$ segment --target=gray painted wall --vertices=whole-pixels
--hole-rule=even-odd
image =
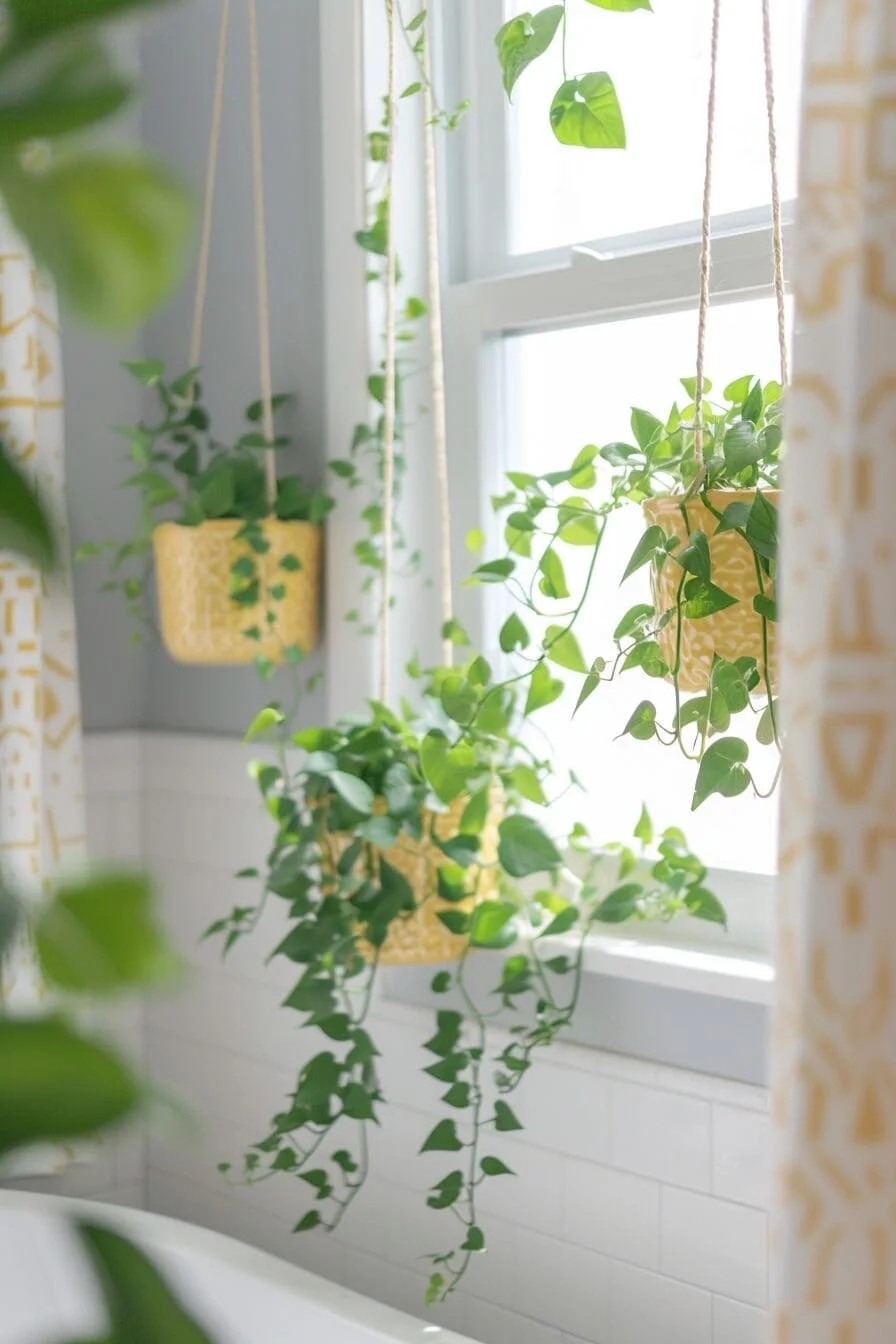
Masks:
[[[297,445],[288,466],[319,482],[325,477],[325,425],[322,182],[319,69],[318,0],[260,0],[259,13],[275,389],[299,393],[291,427]],[[261,688],[251,669],[181,668],[160,647],[136,652],[128,646],[128,624],[114,598],[97,592],[102,575],[94,564],[79,571],[77,582],[85,724],[94,729],[146,726],[166,729],[238,733],[275,689]],[[259,395],[248,87],[248,54],[245,6],[234,6],[203,362],[207,400],[222,438],[239,424],[244,407]],[[145,21],[140,41],[145,94],[142,113],[145,142],[201,193],[206,163],[221,0],[186,0]],[[125,472],[113,426],[140,414],[127,377],[115,365],[126,353],[72,329],[65,348],[68,389],[69,495],[74,540],[127,534],[133,514],[128,498],[116,484]],[[187,365],[195,276],[191,275],[182,290],[141,336],[142,352],[180,370]],[[307,720],[323,713],[323,693],[305,702]]]
[[[66,390],[67,496],[73,543],[127,536],[135,511],[119,483],[125,473],[121,451],[123,442],[111,427],[132,422],[139,416],[139,399],[130,378],[117,362],[135,353],[128,345],[88,334],[80,325],[67,320],[63,325],[63,362]],[[142,725],[148,691],[148,651],[129,644],[132,627],[118,595],[101,593],[99,587],[105,575],[100,561],[77,565],[74,576],[84,724],[88,729],[113,730]]]
[[[133,422],[139,415],[139,400],[130,376],[118,366],[120,360],[134,356],[139,342],[96,336],[77,323],[64,318],[62,336],[66,400],[67,459],[67,498],[73,543],[128,536],[135,512],[131,502],[118,486],[125,473],[121,452],[122,442],[112,427]],[[114,597],[98,592],[104,575],[98,561],[76,567],[74,579],[79,633],[79,650],[84,718],[87,728],[113,730],[142,724],[148,690],[148,658],[146,652],[129,646],[131,627],[122,605]],[[139,71],[138,30],[129,23],[111,34],[117,57],[128,70]],[[120,136],[131,142],[139,133],[140,108],[134,106],[107,135],[112,142]]]

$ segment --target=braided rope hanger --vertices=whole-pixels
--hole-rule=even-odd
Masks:
[[[250,66],[253,202],[255,229],[258,340],[263,435],[271,445],[275,437],[273,407],[269,288],[267,262],[259,49],[256,0],[247,0]],[[232,0],[222,0],[203,211],[191,340],[190,368],[199,367],[208,294],[211,246],[221,138],[226,71],[232,13]],[[276,452],[272,446],[264,452],[266,501],[271,515],[275,510],[277,498],[277,475]]]
[[[432,419],[439,523],[441,623],[443,630],[453,617],[452,545],[447,433],[444,339],[442,306],[435,122],[431,45],[428,29],[424,29],[422,57],[422,101],[428,277],[428,296],[432,392]],[[452,666],[454,658],[454,645],[450,637],[443,635],[442,652],[443,664]]]
[[[710,52],[710,81],[707,105],[707,134],[701,236],[700,279],[695,390],[695,445],[698,459],[703,460],[704,437],[705,364],[710,292],[712,249],[712,198],[721,16],[721,0],[713,0]],[[771,188],[773,261],[781,382],[786,388],[789,373],[782,213],[777,132],[771,13],[771,0],[761,0],[764,67]],[[699,491],[705,478],[705,462],[688,493],[690,497]]]
[[[388,62],[386,192],[387,209],[385,266],[386,271],[385,362],[383,435],[383,514],[382,527],[383,543],[381,595],[379,693],[381,701],[388,703],[390,685],[392,578],[394,531],[394,502],[397,370],[397,308],[396,243],[393,204],[395,173],[396,128],[398,108],[398,75],[397,26],[394,0],[386,0],[388,36]]]
[[[439,556],[440,628],[444,630],[453,617],[452,545],[447,440],[447,425],[435,128],[436,124],[430,40],[427,32],[422,47],[422,121],[426,245],[433,439],[438,512]],[[395,176],[395,145],[398,101],[397,28],[402,21],[400,6],[395,0],[386,0],[389,60],[389,87],[387,113],[389,133],[386,168],[386,195],[388,203],[386,261],[386,327],[383,468],[384,509],[383,516],[383,568],[380,655],[380,695],[385,701],[389,688],[389,672],[394,524],[394,465],[396,430],[397,349],[396,338],[396,248],[392,204]],[[442,661],[447,667],[453,663],[454,646],[450,636],[442,635]]]

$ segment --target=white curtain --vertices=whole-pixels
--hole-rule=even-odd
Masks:
[[[896,352],[896,0],[814,0],[809,21],[796,289],[798,335],[789,416],[782,587],[784,595],[782,697],[788,735],[782,825],[779,991],[773,1049],[778,1183],[772,1239],[774,1344],[892,1344],[896,1339]]]
[[[54,519],[62,562],[47,578],[19,557],[0,550],[0,869],[16,890],[31,900],[50,890],[58,874],[84,860],[85,830],[80,709],[75,628],[64,505],[63,398],[58,316],[53,288],[38,276],[25,250],[0,215],[0,434],[6,450],[36,484]],[[0,996],[14,1010],[27,1011],[39,1002],[43,992],[27,940],[20,941],[0,973]],[[57,1169],[65,1155],[43,1154],[27,1159],[28,1174]]]

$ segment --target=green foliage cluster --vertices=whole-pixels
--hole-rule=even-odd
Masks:
[[[400,715],[374,701],[366,714],[337,724],[295,732],[275,705],[262,710],[248,736],[272,742],[275,758],[254,762],[251,772],[277,831],[264,870],[246,869],[239,876],[260,885],[260,895],[211,926],[228,949],[257,928],[270,897],[286,903],[290,927],[271,954],[295,964],[298,979],[283,1005],[322,1037],[322,1048],[299,1071],[294,1089],[262,1138],[245,1153],[241,1176],[252,1184],[282,1175],[295,1180],[309,1204],[295,1230],[335,1229],[363,1186],[369,1167],[368,1131],[386,1105],[369,1015],[379,971],[379,953],[392,931],[427,902],[437,902],[439,922],[464,941],[458,963],[435,974],[431,988],[439,1003],[425,1074],[441,1088],[446,1115],[421,1140],[421,1152],[446,1152],[455,1164],[428,1194],[429,1207],[450,1212],[460,1235],[451,1249],[434,1255],[428,1298],[440,1301],[456,1288],[475,1254],[487,1248],[477,1194],[483,1182],[512,1171],[487,1145],[494,1135],[524,1128],[509,1104],[540,1048],[549,1046],[572,1020],[580,991],[585,937],[595,925],[674,917],[681,913],[724,923],[724,911],[706,886],[706,871],[676,829],[656,837],[644,811],[631,844],[597,852],[583,824],[562,838],[550,833],[550,790],[557,785],[549,763],[536,759],[519,735],[523,725],[519,692],[496,683],[486,660],[477,654],[456,669],[410,670],[419,687],[420,710],[404,704]],[[439,854],[434,889],[416,893],[395,860],[396,848],[425,842]],[[469,983],[470,957],[482,951],[494,955],[494,981],[484,995]],[[576,890],[563,890],[564,850],[579,850],[587,873]],[[508,1043],[494,1046],[494,1026]],[[658,858],[646,859],[647,848],[658,846]],[[436,830],[435,817],[453,819]]]
[[[518,606],[500,631],[501,649],[522,659],[524,667],[508,684],[527,686],[527,708],[532,711],[558,699],[566,684],[557,669],[576,677],[579,710],[601,685],[629,672],[672,683],[676,700],[672,722],[663,725],[653,699],[644,699],[620,730],[638,741],[673,745],[697,766],[692,806],[696,808],[714,794],[731,797],[751,789],[764,795],[749,766],[749,746],[743,735],[731,736],[732,720],[756,720],[752,734],[761,745],[780,745],[777,703],[768,670],[769,629],[779,619],[773,589],[778,553],[778,511],[768,493],[778,488],[782,448],[781,385],[744,376],[727,385],[720,401],[705,403],[701,431],[697,428],[694,379],[682,379],[686,399],[661,418],[637,407],[631,412],[632,441],[585,446],[568,468],[540,475],[510,471],[510,489],[492,502],[504,521],[505,553],[478,566],[477,582],[505,584]],[[619,581],[623,583],[645,569],[674,565],[678,577],[674,607],[659,611],[653,603],[640,600],[619,616],[612,648],[583,650],[582,615],[594,586],[601,547],[614,514],[656,497],[672,495],[677,501],[688,539],[685,545],[648,520]],[[705,619],[739,601],[714,581],[711,538],[726,531],[738,534],[752,553],[757,589],[752,610],[760,619],[761,649],[732,663],[716,655],[705,692],[686,699],[680,686],[682,621]],[[688,509],[699,499],[715,520],[711,536],[692,526]],[[570,548],[585,551],[589,561],[579,585],[568,578]],[[657,636],[674,622],[676,657],[670,665]],[[742,492],[726,505],[725,491]]]
[[[61,886],[49,902],[32,912],[7,884],[0,883],[0,985],[4,961],[24,942],[36,954],[41,975],[58,1003],[54,1012],[11,1016],[0,997],[0,1165],[15,1153],[45,1143],[73,1143],[91,1139],[140,1116],[149,1098],[146,1088],[128,1064],[104,1041],[79,1026],[66,1006],[76,997],[91,1002],[172,983],[182,969],[156,922],[151,888],[147,879],[134,872],[107,870]],[[146,1257],[123,1237],[83,1219],[77,1225],[79,1239],[96,1274],[113,1332],[107,1338],[125,1343],[164,1337],[171,1344],[210,1344]]]
[[[36,259],[53,273],[62,296],[82,317],[105,327],[128,327],[146,317],[162,300],[182,270],[193,209],[186,194],[165,169],[141,151],[98,151],[78,138],[118,112],[133,96],[132,83],[117,70],[100,32],[101,24],[157,2],[146,0],[6,0],[0,57],[0,195],[12,220],[29,244]]]
[[[495,42],[507,97],[511,98],[518,81],[527,68],[551,49],[559,32],[562,51],[562,81],[552,101],[549,114],[551,128],[557,140],[563,145],[591,149],[624,149],[626,145],[625,121],[614,82],[606,71],[594,71],[571,77],[567,67],[567,32],[569,0],[562,0],[535,13],[526,12],[508,20],[496,33]],[[583,0],[588,4],[606,11],[625,13],[652,10],[651,0]]]
[[[274,581],[263,594],[258,559],[271,548],[261,524],[270,513],[263,454],[290,448],[290,437],[278,434],[270,443],[261,429],[262,405],[258,401],[246,408],[246,429],[233,444],[220,442],[213,434],[210,414],[202,402],[201,369],[191,369],[168,381],[162,361],[142,360],[125,364],[140,385],[155,394],[158,404],[158,421],[122,427],[133,472],[122,484],[138,495],[140,531],[128,540],[87,543],[79,548],[77,559],[105,556],[110,572],[103,590],[121,593],[136,623],[138,640],[144,630],[153,629],[150,589],[154,528],[165,519],[193,528],[209,520],[238,519],[245,524],[236,537],[245,542],[244,553],[235,561],[231,575],[231,598],[237,605],[251,609],[265,599],[269,623],[276,621],[276,608],[284,595],[282,584]],[[274,516],[281,521],[323,522],[334,502],[324,491],[312,489],[296,474],[278,475]],[[280,563],[285,571],[299,568],[298,556],[286,555]],[[293,400],[288,394],[273,397],[275,413]],[[259,642],[263,630],[249,627],[246,636]],[[293,650],[291,655],[300,662],[301,650]],[[271,670],[267,659],[263,660],[265,674]]]

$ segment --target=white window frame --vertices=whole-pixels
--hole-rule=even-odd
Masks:
[[[504,492],[506,471],[515,467],[500,353],[501,342],[511,335],[696,309],[699,296],[700,221],[525,255],[511,255],[499,241],[507,238],[508,112],[494,55],[493,36],[503,20],[503,0],[454,0],[444,7],[441,72],[448,103],[466,95],[476,99],[477,114],[447,151],[443,168],[443,195],[449,235],[445,303],[447,377],[455,549],[461,555],[466,533],[492,517],[490,496]],[[694,921],[624,927],[616,934],[596,936],[590,961],[594,969],[620,968],[626,948],[631,950],[631,976],[676,984],[679,969],[685,981],[697,975],[692,953],[711,957],[697,977],[706,988],[725,976],[724,954],[745,998],[763,1002],[769,994],[775,878],[755,873],[716,870],[709,878],[729,912],[729,933]],[[712,305],[773,297],[771,211],[765,207],[713,217]],[[464,592],[460,614],[476,645],[488,651],[505,616],[503,591],[489,586]],[[785,249],[792,241],[793,202],[785,205]]]

